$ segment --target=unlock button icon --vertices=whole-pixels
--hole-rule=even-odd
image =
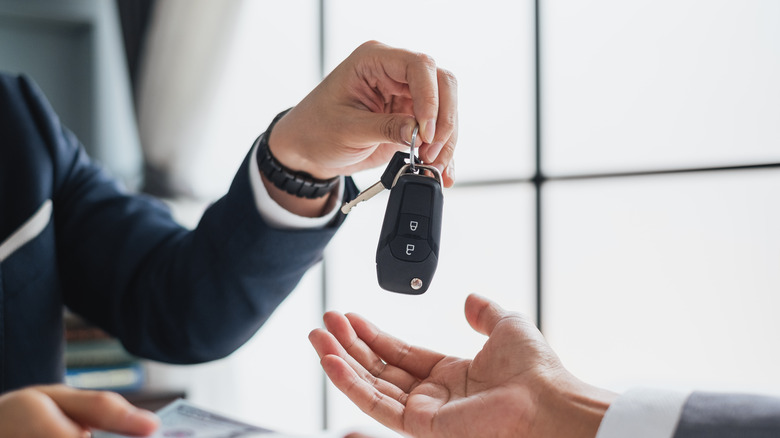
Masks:
[[[429,219],[420,215],[402,214],[397,225],[397,234],[412,237],[427,239],[428,235],[428,227]]]

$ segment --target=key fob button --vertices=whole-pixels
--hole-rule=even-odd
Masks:
[[[428,239],[428,218],[420,215],[400,214],[399,219],[397,234],[400,235],[424,239]]]
[[[430,247],[425,239],[412,238],[401,236],[396,236],[390,243],[390,248],[391,252],[395,258],[408,262],[421,262],[427,258],[431,251]]]

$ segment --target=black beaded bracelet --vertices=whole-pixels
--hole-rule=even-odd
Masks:
[[[288,109],[278,114],[273,120],[266,131],[261,137],[258,145],[257,156],[257,164],[262,174],[277,187],[289,193],[299,197],[311,199],[319,198],[330,193],[339,181],[338,176],[325,180],[315,178],[307,172],[291,170],[278,161],[272,154],[268,145],[268,140],[274,125],[290,110]]]

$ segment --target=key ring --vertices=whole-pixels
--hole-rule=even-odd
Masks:
[[[410,146],[410,168],[412,172],[416,173],[417,171],[415,167],[415,158],[414,153],[416,138],[418,134],[419,128],[419,124],[415,124],[412,134]]]
[[[416,166],[420,171],[425,170],[429,171],[433,176],[439,183],[441,185],[443,184],[442,179],[441,173],[436,167],[429,165],[424,164],[420,164]],[[408,170],[412,169],[411,164],[405,164],[399,171],[396,175],[390,188],[395,187],[395,186],[401,176]]]

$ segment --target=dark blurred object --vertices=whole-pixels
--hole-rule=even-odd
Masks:
[[[156,0],[116,0],[117,8],[119,13],[128,68],[134,93],[136,92],[139,65],[143,50],[147,32]]]
[[[130,403],[137,407],[152,411],[156,411],[174,401],[181,398],[186,398],[186,394],[184,391],[166,390],[140,390],[142,391],[126,392],[120,392]]]

